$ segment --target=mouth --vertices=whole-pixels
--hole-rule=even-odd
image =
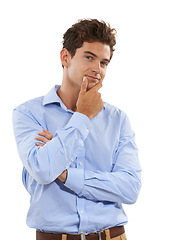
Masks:
[[[93,82],[95,82],[100,81],[101,77],[99,76],[97,77],[89,75],[86,75],[87,78]]]
[[[101,77],[99,76],[85,75],[85,76],[88,80],[88,85],[87,89],[89,90],[95,86],[97,83],[98,85],[98,83],[101,79]]]

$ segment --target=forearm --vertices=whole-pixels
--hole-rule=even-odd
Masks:
[[[42,147],[38,148],[36,147],[31,150],[28,154],[27,158],[22,157],[23,161],[23,163],[28,171],[36,181],[42,184],[48,184],[55,180],[64,170],[68,168],[71,163],[75,160],[80,150],[84,145],[83,141],[78,130],[72,130],[67,136],[63,136],[64,144],[61,140],[57,135],[49,142]],[[70,141],[70,144],[66,144],[64,143]],[[61,131],[61,135],[62,133],[64,131]],[[65,135],[66,131],[65,133],[62,135]]]
[[[70,188],[74,189],[74,192],[80,196],[86,197],[88,199],[96,201],[107,201],[121,203],[130,204],[134,203],[137,199],[141,186],[141,169],[138,157],[138,152],[133,131],[129,130],[128,126],[127,130],[121,131],[122,135],[116,150],[115,149],[115,154],[114,159],[111,159],[114,163],[110,169],[110,172],[106,170],[104,171],[99,169],[90,171],[88,170],[84,170],[83,165],[76,168],[68,168],[68,176],[65,185]],[[107,163],[106,159],[103,154],[101,160],[105,164]],[[129,123],[127,119],[127,127]],[[86,160],[84,158],[84,163]],[[90,160],[93,162],[93,159]],[[126,126],[126,120],[125,123]]]
[[[86,130],[90,121],[87,117],[79,113],[74,115],[70,120],[66,126],[58,130],[51,141],[47,142],[44,146],[40,147],[36,147],[36,141],[35,137],[39,131],[43,130],[39,125],[34,123],[31,118],[28,117],[24,114],[18,111],[14,111],[14,129],[18,150],[19,154],[24,166],[33,178],[38,182],[42,184],[47,184],[55,180],[63,171],[69,167],[71,163],[75,160],[78,155],[80,151],[84,146],[84,141],[88,134]]]
[[[96,172],[80,169],[72,168],[68,168],[68,176],[65,185],[74,191],[78,196],[87,198],[87,199],[95,201],[107,201],[121,203],[129,204],[133,204],[137,199],[140,189],[141,185],[140,176],[140,171],[134,171],[124,170],[117,172],[104,172],[96,171]]]

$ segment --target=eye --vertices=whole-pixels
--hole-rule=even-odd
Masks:
[[[106,66],[108,65],[108,62],[104,61],[101,61],[101,65]]]
[[[92,56],[86,56],[87,59],[92,60]]]

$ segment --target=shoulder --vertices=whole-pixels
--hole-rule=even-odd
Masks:
[[[125,139],[125,138],[129,136],[129,137],[133,137],[135,134],[133,130],[132,129],[131,124],[129,118],[125,112],[117,107],[112,105],[108,103],[103,103],[105,104],[105,108],[107,112],[107,116],[106,119],[112,119],[111,123],[113,124],[115,129],[118,128],[119,128],[121,136]]]
[[[42,96],[40,97],[38,97],[27,101],[23,103],[22,103],[14,108],[14,110],[18,110],[21,111],[34,109],[36,106],[37,108],[42,106],[43,104],[43,99],[44,97]]]
[[[27,101],[19,105],[13,109],[13,115],[16,112],[22,114],[23,114],[29,117],[34,118],[39,114],[42,112],[43,108],[43,99],[44,97],[42,96],[40,97],[38,97]]]
[[[105,110],[105,114],[108,115],[110,116],[108,117],[117,118],[123,119],[127,117],[127,115],[124,111],[117,107],[106,102],[104,102]]]

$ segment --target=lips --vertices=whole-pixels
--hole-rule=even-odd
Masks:
[[[99,81],[101,78],[100,76],[97,77],[89,75],[86,75],[86,77],[95,82]]]

